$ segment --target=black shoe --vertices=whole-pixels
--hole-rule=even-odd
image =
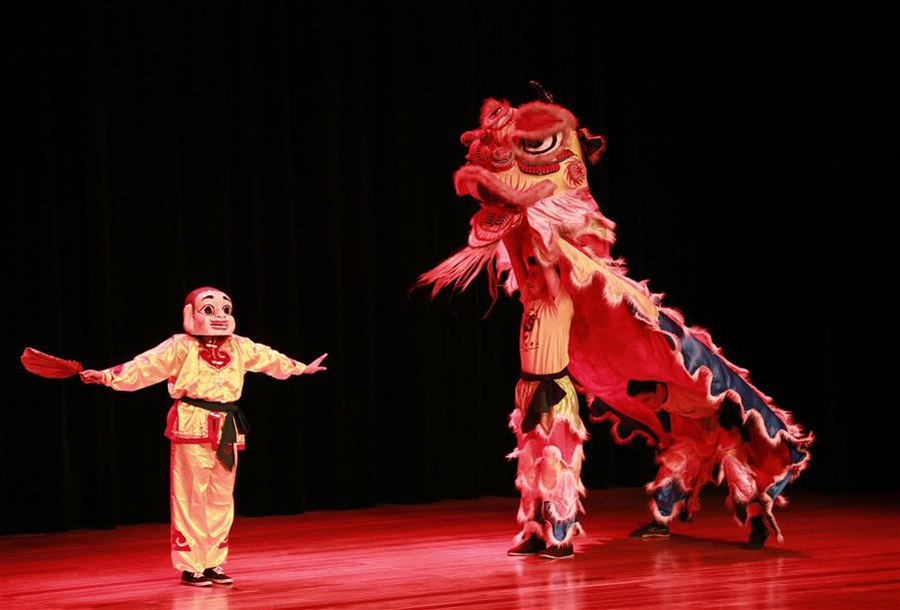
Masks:
[[[203,575],[214,584],[225,585],[229,585],[233,583],[233,578],[227,575],[219,566],[211,568],[204,569]]]
[[[538,557],[549,559],[574,559],[574,554],[573,545],[570,543],[561,545],[548,547],[538,553]]]
[[[206,577],[204,572],[196,572],[192,573],[187,571],[183,571],[180,580],[181,584],[200,587],[207,587],[212,585],[212,581]]]
[[[511,556],[520,556],[533,555],[545,549],[546,545],[543,540],[533,534],[529,538],[514,548],[508,550],[507,554]]]
[[[653,521],[641,526],[629,533],[629,537],[636,538],[666,538],[670,537],[669,526]]]
[[[751,518],[751,530],[747,547],[753,549],[759,549],[763,547],[770,534],[761,516],[757,515]]]

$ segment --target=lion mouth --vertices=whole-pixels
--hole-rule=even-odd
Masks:
[[[458,196],[469,195],[485,204],[499,206],[511,206],[519,208],[526,208],[532,206],[538,201],[552,195],[556,187],[548,180],[543,180],[527,188],[516,188],[499,179],[495,174],[481,167],[473,165],[466,165],[458,170],[454,176],[454,182]]]

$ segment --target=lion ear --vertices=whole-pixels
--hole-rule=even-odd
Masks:
[[[607,144],[605,137],[601,135],[594,135],[586,128],[582,128],[578,130],[579,137],[585,158],[593,165],[597,163],[606,150]]]
[[[188,304],[184,306],[183,313],[183,326],[186,333],[190,335],[194,335],[195,328],[193,316],[193,308],[192,304]]]

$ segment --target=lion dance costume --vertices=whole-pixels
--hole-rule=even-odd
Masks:
[[[749,382],[747,372],[727,361],[705,330],[687,326],[678,311],[662,306],[661,297],[627,276],[624,261],[610,258],[615,224],[602,215],[589,189],[585,162],[596,163],[606,148],[605,139],[579,127],[576,118],[541,90],[543,99],[517,107],[490,98],[483,103],[479,128],[462,134],[462,143],[468,148],[467,163],[453,175],[457,194],[475,198],[481,207],[471,220],[467,246],[419,278],[419,285],[433,285],[432,296],[445,287],[463,291],[482,270],[487,271],[491,293],[495,299],[501,282],[509,295],[521,286],[516,266],[533,259],[546,268],[559,269],[562,291],[570,296],[572,309],[568,345],[568,371],[588,400],[592,421],[610,420],[613,439],[623,444],[641,436],[657,449],[658,476],[647,487],[655,523],[664,528],[675,515],[687,520],[699,506],[698,493],[705,482],[728,483],[728,502],[742,526],[752,519],[773,529],[782,540],[772,508],[786,503],[782,491],[808,465],[813,437]],[[585,434],[574,409],[553,407],[567,424],[552,426],[550,435],[536,427],[540,442],[530,451],[522,423],[529,418],[529,388],[520,384],[511,424],[520,441],[513,455],[519,458],[518,487],[522,495],[520,536],[534,532],[549,546],[565,543],[578,528],[573,515],[581,510],[576,494],[584,492],[578,477]],[[548,487],[544,471],[552,461],[567,475]],[[536,517],[539,503],[531,500],[539,497],[543,515]]]
[[[231,300],[226,294],[214,288],[205,287],[192,291],[185,300],[183,324],[187,334],[178,334],[130,361],[102,371],[83,370],[78,362],[66,361],[26,348],[22,361],[28,370],[47,377],[64,377],[77,373],[85,383],[99,383],[116,390],[133,391],[167,380],[169,394],[175,401],[168,413],[166,435],[171,441],[171,556],[174,567],[182,572],[182,582],[191,585],[231,584],[232,580],[221,568],[228,555],[230,530],[234,515],[233,493],[237,463],[237,451],[244,448],[245,435],[249,430],[245,417],[236,403],[241,396],[245,372],[261,372],[278,379],[325,370],[319,366],[323,356],[307,366],[266,346],[234,334],[235,324]]]

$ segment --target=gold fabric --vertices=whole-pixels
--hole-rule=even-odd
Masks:
[[[539,382],[520,380],[516,388],[516,408],[510,416],[511,427],[516,435],[517,447],[510,457],[517,457],[517,474],[516,485],[521,495],[517,519],[522,526],[518,538],[523,539],[533,533],[550,545],[567,544],[581,528],[575,521],[577,515],[584,512],[580,499],[586,492],[581,482],[580,475],[584,456],[582,446],[588,432],[579,416],[577,395],[569,376],[555,380],[566,393],[565,398],[551,408],[551,412],[542,414],[540,424],[528,433],[522,431],[521,424]],[[570,524],[563,533],[553,527],[562,521]]]
[[[236,335],[225,338],[217,349],[228,354],[228,362],[219,368],[200,356],[205,344],[193,336],[178,334],[124,364],[102,371],[104,384],[116,390],[133,391],[167,380],[169,393],[176,401],[169,413],[166,434],[172,441],[171,456],[171,544],[173,565],[179,570],[197,572],[222,564],[228,555],[228,536],[234,514],[233,490],[237,465],[230,471],[218,461],[216,454],[226,414],[207,410],[177,400],[186,396],[221,403],[235,403],[241,396],[245,372],[260,372],[279,379],[301,374],[307,367],[267,346]],[[239,434],[235,451],[243,445],[243,435]]]
[[[564,399],[550,408],[550,412],[542,414],[541,423],[546,433],[550,433],[551,425],[554,421],[563,420],[570,426],[577,435],[587,436],[586,428],[579,415],[579,405],[576,392],[570,377],[565,376],[554,381],[567,393]],[[519,379],[516,388],[515,403],[523,418],[528,409],[534,394],[540,383],[536,381],[527,381]]]
[[[659,318],[659,309],[641,285],[611,268],[607,262],[602,259],[590,257],[564,239],[557,239],[557,244],[562,254],[571,265],[570,277],[577,286],[584,286],[593,281],[594,273],[599,273],[604,279],[604,295],[611,304],[619,304],[623,298],[627,298],[637,312],[647,320],[656,323]]]
[[[210,444],[171,443],[171,529],[172,537],[171,554],[174,567],[181,571],[198,572],[224,564],[228,554],[228,538],[234,515],[233,491],[237,466],[237,454],[234,468],[231,472],[220,463]]]
[[[524,303],[524,311],[520,331],[520,356],[522,370],[529,373],[542,374],[550,374],[559,372],[567,366],[569,361],[568,349],[569,333],[573,311],[573,302],[564,289],[560,288],[560,292],[555,301],[539,299]]]
[[[105,385],[117,390],[133,391],[167,380],[169,395],[176,399],[185,396],[221,403],[237,402],[241,396],[245,372],[260,372],[279,379],[304,373],[306,365],[290,358],[267,346],[237,335],[226,338],[219,349],[229,355],[231,361],[219,370],[200,357],[202,342],[191,335],[178,334],[152,349],[121,365],[102,371]],[[209,411],[179,401],[172,406],[166,435],[178,442],[219,442],[224,414]],[[243,435],[239,435],[238,444],[243,445]]]
[[[518,538],[523,539],[530,534],[536,534],[549,545],[567,544],[580,529],[575,519],[583,509],[579,499],[586,492],[579,477],[583,458],[582,442],[588,435],[579,415],[577,395],[569,376],[565,376],[555,380],[566,396],[546,413],[542,413],[539,425],[528,432],[522,432],[522,424],[540,382],[520,380],[516,388],[516,408],[510,416],[510,426],[516,435],[517,448],[510,456],[518,459],[516,485],[522,495],[517,519],[523,525]],[[520,338],[521,365],[523,371],[542,375],[558,373],[568,365],[568,342],[574,303],[563,288],[555,301],[536,300],[525,303]]]

